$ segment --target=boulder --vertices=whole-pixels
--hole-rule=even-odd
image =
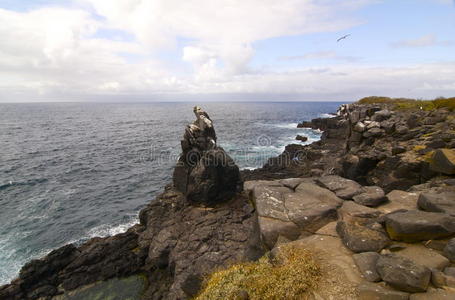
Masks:
[[[455,263],[455,238],[452,238],[447,244],[444,249],[444,255],[453,263]]]
[[[405,257],[413,261],[417,262],[421,265],[428,267],[429,269],[442,270],[447,267],[450,263],[448,259],[442,255],[437,251],[428,248],[423,245],[419,244],[404,244],[402,250],[396,252],[397,255]]]
[[[431,170],[445,174],[450,175],[451,175],[455,174],[455,149],[439,149],[435,151],[433,156],[431,160],[430,166]]]
[[[338,209],[338,213],[339,219],[350,222],[355,221],[362,221],[366,219],[373,219],[378,218],[381,213],[379,210],[371,208],[366,206],[360,205],[352,201],[344,201],[342,207]]]
[[[374,115],[370,118],[374,121],[380,122],[385,120],[389,118],[390,118],[392,113],[388,110],[386,109],[375,112]]]
[[[388,245],[390,241],[385,233],[381,231],[381,227],[378,223],[374,224],[363,225],[356,222],[351,222],[339,221],[336,228],[337,232],[341,238],[343,243],[346,247],[352,251],[357,253],[362,252],[377,252],[381,250]],[[374,226],[376,225],[376,229]]]
[[[314,232],[330,222],[336,220],[337,216],[337,210],[342,204],[342,200],[329,190],[322,188],[315,184],[303,182],[297,187],[294,193],[284,195],[285,201],[285,206],[287,210],[289,219],[296,224],[303,230],[310,232]]]
[[[420,194],[419,198],[417,203],[420,209],[431,212],[440,212],[449,214],[455,217],[455,189],[452,188],[450,191],[449,189],[437,192],[435,191],[424,192]]]
[[[366,130],[366,126],[365,124],[361,122],[357,122],[355,126],[354,127],[354,131],[361,133],[362,133]]]
[[[284,221],[276,219],[258,216],[258,220],[262,242],[266,245],[268,249],[272,249],[277,242],[279,236],[285,237],[290,240],[295,240],[299,237],[301,233],[301,229],[297,225],[293,223],[288,221]]]
[[[414,210],[408,211],[397,211],[384,216],[386,229],[390,237],[394,240],[409,242],[421,241],[448,237],[455,234],[455,217],[445,214],[420,211]]]
[[[420,193],[414,192],[407,192],[399,190],[394,190],[385,195],[388,201],[376,208],[383,213],[391,213],[391,212],[403,209],[408,210],[417,210],[417,200]]]
[[[409,299],[409,293],[398,291],[386,286],[382,284],[373,283],[369,282],[362,282],[357,288],[359,295],[359,299],[364,300],[405,300]]]
[[[380,276],[376,270],[376,265],[378,260],[380,256],[377,252],[365,252],[361,253],[353,254],[353,259],[360,272],[364,278],[368,281],[373,282],[377,282],[381,280]]]
[[[451,288],[455,288],[455,277],[446,274],[440,271],[441,270],[432,269],[432,276],[431,281],[434,286],[440,288],[450,287]]]
[[[330,191],[319,186],[306,179],[288,179],[290,180],[272,181],[262,181],[258,184],[248,183],[248,188],[253,189],[251,193],[252,199],[255,204],[259,218],[259,228],[263,242],[270,248],[274,246],[279,236],[283,236],[290,240],[295,240],[303,233],[314,233],[322,227],[331,222],[337,220],[337,209],[342,205],[342,200]]]
[[[375,186],[367,186],[362,188],[362,193],[353,197],[353,199],[356,203],[367,206],[374,207],[375,207],[381,204],[387,200],[384,192],[381,187]]]
[[[316,183],[326,188],[335,193],[337,197],[347,200],[351,199],[356,195],[360,194],[363,190],[361,185],[356,182],[352,180],[348,179],[335,175],[324,176],[316,179]]]
[[[382,136],[384,134],[384,130],[377,127],[374,127],[367,130],[367,131],[363,133],[363,135],[365,138],[376,137],[374,138]]]
[[[381,276],[382,280],[401,291],[413,293],[424,292],[427,290],[431,276],[431,272],[429,268],[418,264],[411,260],[394,254],[387,254],[381,256],[378,260],[376,267],[378,272]]]
[[[196,119],[193,123],[187,126],[181,144],[182,151],[177,164],[174,170],[173,179],[174,187],[184,194],[189,202],[206,206],[210,206],[231,199],[235,194],[241,190],[242,186],[239,169],[232,159],[222,148],[217,146],[217,139],[214,127],[212,121],[206,112],[196,106],[194,112]]]

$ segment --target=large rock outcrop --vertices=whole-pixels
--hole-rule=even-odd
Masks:
[[[228,200],[241,190],[242,186],[239,169],[232,159],[221,147],[217,146],[217,139],[214,127],[212,121],[207,113],[200,108],[196,106],[194,112],[196,119],[193,123],[187,126],[181,144],[182,152],[174,171],[173,177],[174,187],[184,194],[189,202],[209,206]]]

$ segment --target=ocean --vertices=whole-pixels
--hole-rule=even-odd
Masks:
[[[192,111],[193,103],[38,103],[34,104],[0,104],[0,285],[7,283],[16,276],[22,265],[31,259],[42,257],[50,251],[67,243],[80,243],[92,237],[113,235],[122,232],[138,221],[137,213],[162,190],[166,184],[171,182],[173,168],[180,152],[180,140],[183,135],[185,126],[195,119]],[[304,144],[318,140],[321,133],[314,130],[296,128],[298,122],[334,113],[341,103],[331,102],[269,103],[211,103],[198,103],[212,118],[218,138],[218,142],[234,159],[241,168],[256,168],[262,166],[268,158],[280,154],[288,143],[302,143],[294,139],[298,133],[309,138]]]

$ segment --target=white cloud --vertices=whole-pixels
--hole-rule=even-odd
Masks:
[[[453,41],[439,41],[436,36],[437,35],[431,34],[427,34],[429,35],[424,35],[415,39],[404,40],[393,43],[392,44],[393,47],[401,48],[404,47],[419,47],[440,46],[449,46],[453,45]]]
[[[181,99],[193,95],[226,95],[248,99],[256,95],[298,95],[299,99],[330,100],[352,100],[359,96],[377,94],[407,95],[407,89],[429,95],[454,92],[454,64],[378,68],[374,66],[353,67],[348,64],[335,66],[321,64],[319,68],[299,68],[279,72],[254,70],[248,65],[255,54],[254,43],[260,40],[287,35],[334,31],[349,28],[360,21],[349,18],[349,12],[375,1],[282,0],[278,2],[269,0],[225,0],[213,1],[191,0],[186,1],[166,0],[105,1],[95,0],[83,0],[85,4],[72,8],[45,8],[23,12],[14,12],[0,8],[0,101],[63,100],[82,100],[91,96],[140,95],[147,99],[158,97]],[[344,57],[331,51],[309,53],[288,59],[337,59],[350,63],[356,58]],[[158,60],[159,54],[169,50],[183,52],[171,68]],[[109,39],[102,32],[113,29],[128,33],[134,38],[125,40]],[[96,16],[86,4],[93,5]],[[187,73],[186,64],[193,69]]]
[[[320,51],[316,52],[311,52],[298,56],[287,56],[281,57],[278,59],[283,60],[287,60],[291,61],[298,60],[307,60],[322,59],[327,60],[325,59],[338,60],[352,62],[360,60],[360,58],[359,57],[349,56],[338,55],[335,51]]]

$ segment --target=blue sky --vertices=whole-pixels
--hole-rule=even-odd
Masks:
[[[133,98],[153,101],[160,100],[183,100],[191,98],[246,100],[256,99],[289,101],[320,100],[352,101],[367,95],[426,98],[455,96],[455,2],[451,0],[333,0],[285,0],[281,1],[259,0],[220,0],[215,2],[206,0],[121,0],[115,1],[93,0],[58,1],[42,0],[0,0],[0,33],[3,38],[0,42],[0,102],[40,101],[89,101]],[[347,34],[351,35],[338,43],[337,38]]]

